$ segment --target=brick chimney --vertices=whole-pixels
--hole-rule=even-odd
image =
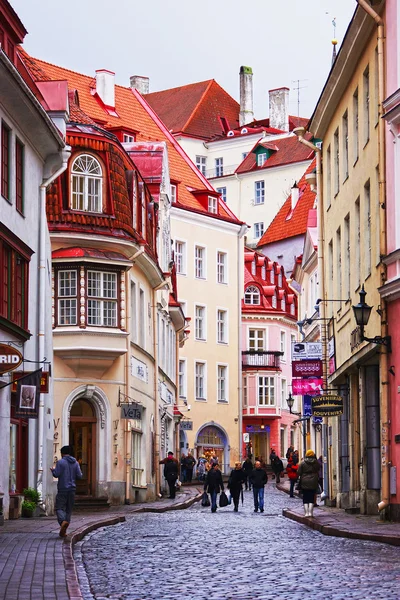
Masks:
[[[149,93],[149,77],[135,75],[130,77],[130,85],[131,89],[135,89],[141,93],[143,95],[144,95]]]
[[[278,129],[287,132],[289,131],[289,88],[285,87],[269,90],[269,123],[270,127]]]
[[[240,126],[250,123],[254,120],[253,103],[253,73],[251,67],[241,66],[240,69],[240,105],[239,122]]]
[[[96,70],[96,92],[104,104],[108,107],[115,108],[115,73],[105,69]]]

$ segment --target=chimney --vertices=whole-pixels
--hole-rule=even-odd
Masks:
[[[240,104],[239,123],[240,127],[252,122],[254,120],[253,105],[253,81],[252,83],[253,76],[252,67],[242,66],[240,68]]]
[[[291,189],[291,209],[294,210],[298,202],[299,198],[299,189],[296,182],[294,182],[294,184],[292,188]]]
[[[104,69],[96,70],[96,92],[104,104],[108,107],[115,108],[115,73]]]
[[[149,77],[135,75],[130,77],[130,85],[131,89],[135,89],[140,92],[140,94],[144,95],[149,93]]]
[[[271,90],[269,90],[269,126],[273,128],[288,132],[289,130],[289,88],[284,87]]]

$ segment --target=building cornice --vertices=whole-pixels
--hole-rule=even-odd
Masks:
[[[170,213],[171,217],[171,220],[179,221],[190,224],[203,225],[209,229],[213,229],[217,231],[223,231],[227,233],[237,235],[243,224],[241,223],[233,223],[222,220],[217,220],[211,216],[195,212],[191,212],[190,209],[186,210],[173,206]]]
[[[400,277],[395,279],[387,282],[382,286],[378,288],[378,290],[382,298],[389,302],[400,298]]]

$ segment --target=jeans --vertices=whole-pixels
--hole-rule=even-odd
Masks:
[[[253,486],[254,507],[255,511],[259,509],[263,511],[264,507],[264,487],[260,488],[256,488]]]
[[[251,490],[252,489],[250,479],[250,474],[246,474],[245,477],[245,487],[246,491],[247,489]]]
[[[60,526],[63,521],[71,522],[71,516],[74,504],[75,494],[75,490],[71,490],[73,491],[58,492],[56,496],[56,501],[55,508],[58,522]]]
[[[217,493],[216,491],[212,491],[211,493],[210,491],[211,503],[211,511],[214,512],[217,510]]]
[[[296,481],[295,479],[291,479],[290,482],[290,497],[294,497],[294,487],[296,483]]]

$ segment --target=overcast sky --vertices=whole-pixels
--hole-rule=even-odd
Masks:
[[[332,20],[336,18],[336,35],[340,44],[356,6],[356,0],[179,0],[69,0],[9,0],[30,34],[25,38],[25,49],[35,57],[87,74],[94,74],[96,69],[105,68],[116,72],[116,83],[129,86],[129,75],[145,75],[150,77],[150,90],[154,91],[213,78],[235,98],[239,99],[239,69],[241,65],[252,66],[254,74],[255,115],[258,119],[268,116],[268,89],[286,86],[290,88],[290,113],[297,116],[297,80],[300,80],[300,116],[310,117],[326,79],[331,64],[333,29]]]

